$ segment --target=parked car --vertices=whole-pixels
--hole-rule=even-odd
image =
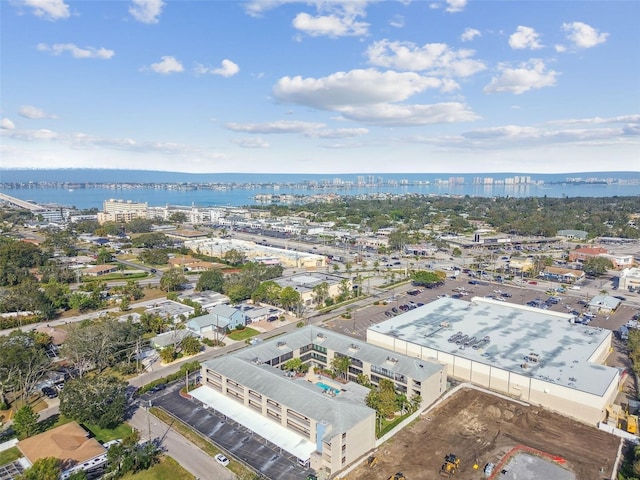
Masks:
[[[227,467],[228,466],[230,462],[228,458],[222,454],[216,454],[214,458],[219,464],[225,467]]]
[[[492,463],[487,463],[484,470],[484,474],[487,476],[489,476],[492,474],[495,467],[496,466]]]
[[[149,390],[150,392],[155,393],[165,389],[166,388],[166,384],[162,383],[157,385],[156,385]]]
[[[57,397],[57,393],[56,390],[51,387],[43,387],[41,390],[42,393],[46,396],[51,399]]]

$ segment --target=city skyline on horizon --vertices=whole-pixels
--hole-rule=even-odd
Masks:
[[[187,3],[157,0],[89,2],[58,0],[14,0],[0,3],[3,42],[0,132],[3,169],[104,168],[193,173],[355,174],[359,173],[492,174],[521,172],[525,175],[602,172],[635,172],[640,164],[640,54],[635,47],[637,34],[630,19],[640,15],[640,2],[547,2],[541,9],[536,2],[341,0],[326,1],[262,0]]]

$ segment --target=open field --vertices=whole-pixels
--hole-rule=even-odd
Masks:
[[[436,409],[426,413],[374,452],[379,462],[371,469],[364,463],[343,478],[350,480],[385,480],[397,472],[402,471],[408,480],[433,480],[441,478],[440,471],[445,455],[454,452],[460,459],[460,468],[453,478],[461,480],[478,480],[486,478],[481,471],[487,462],[498,464],[504,455],[517,445],[524,445],[567,460],[562,466],[574,473],[576,478],[582,480],[601,480],[610,477],[619,444],[618,438],[592,427],[534,406],[526,406],[472,389],[464,389],[448,399]],[[474,470],[473,465],[476,461],[481,468]],[[498,473],[497,479],[504,477]]]

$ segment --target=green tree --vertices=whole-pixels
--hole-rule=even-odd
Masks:
[[[114,319],[105,319],[100,321],[76,323],[70,326],[62,352],[67,359],[78,371],[80,376],[95,368],[100,372],[109,367],[113,367],[120,363],[130,364],[135,360],[136,348],[137,343],[142,333],[142,326],[129,322],[120,322]]]
[[[180,290],[182,286],[188,282],[184,274],[180,269],[172,268],[164,272],[160,280],[160,285],[161,289],[168,292],[173,291]]]
[[[293,358],[284,363],[284,369],[288,371],[299,371],[303,364],[302,360],[299,358]]]
[[[35,461],[31,467],[26,470],[19,478],[19,480],[58,480],[62,472],[61,467],[61,460],[54,457],[46,457]]]
[[[287,286],[281,290],[280,295],[280,304],[285,310],[290,310],[294,307],[299,304],[301,298],[300,293],[290,286]]]
[[[126,230],[131,233],[146,233],[150,232],[153,225],[153,220],[149,219],[141,218],[135,218],[126,223]]]
[[[96,261],[98,265],[102,265],[108,263],[112,260],[112,252],[103,247],[98,252],[96,259]]]
[[[236,266],[242,265],[246,260],[244,253],[236,249],[230,249],[224,253],[223,258],[225,261],[231,265]]]
[[[348,371],[351,364],[351,359],[346,356],[334,356],[331,362],[331,365],[337,375],[342,377],[345,381],[347,379]]]
[[[329,287],[327,282],[322,282],[322,283],[315,285],[312,290],[315,302],[317,305],[322,306],[329,295]]]
[[[39,417],[30,405],[26,405],[17,410],[13,420],[13,427],[19,435],[23,438],[29,437],[39,432],[39,427],[38,423]]]
[[[202,345],[200,341],[197,337],[191,336],[186,336],[180,343],[180,347],[182,351],[185,355],[194,355],[200,352]]]
[[[178,224],[182,224],[188,220],[186,213],[182,212],[173,212],[169,217],[168,219],[170,223]]]
[[[441,276],[434,272],[420,270],[418,271],[412,272],[411,277],[414,285],[418,285],[425,286],[434,285],[442,281]]]
[[[282,287],[273,281],[269,280],[261,283],[256,290],[252,293],[251,297],[254,302],[263,302],[272,305],[279,305],[281,300]]]
[[[132,238],[132,245],[135,247],[141,247],[145,248],[152,249],[160,247],[164,247],[174,244],[165,234],[154,232],[156,233],[145,233],[138,236]]]
[[[36,340],[35,332],[23,332],[19,330],[15,330],[8,335],[0,336],[0,398],[4,398],[6,391],[15,391],[20,398],[26,398],[28,394],[42,378],[49,368],[51,363],[45,352],[44,346]]]
[[[209,291],[222,292],[224,284],[224,276],[220,269],[214,269],[213,270],[209,270],[202,273],[196,285],[196,291]]]
[[[165,347],[160,351],[160,357],[163,363],[170,363],[174,361],[177,357],[177,353],[175,347],[172,345]]]
[[[102,428],[113,428],[123,421],[127,406],[126,389],[128,384],[124,381],[112,376],[102,375],[91,377],[83,377],[67,381],[64,388],[60,394],[60,412],[67,417],[82,423],[96,424]]]
[[[613,264],[608,258],[596,256],[584,260],[583,265],[583,269],[585,273],[590,275],[599,276],[605,273],[610,269],[613,268]]]
[[[166,251],[162,249],[145,249],[140,252],[138,256],[139,260],[146,264],[153,265],[164,265],[168,263],[169,257]]]

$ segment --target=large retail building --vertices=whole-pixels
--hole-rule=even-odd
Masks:
[[[607,406],[613,402],[618,390],[621,374],[619,369],[602,365],[611,348],[612,331],[573,323],[571,315],[482,298],[474,298],[470,301],[448,298],[442,298],[431,303],[371,327],[367,331],[367,342],[412,357],[446,363],[449,377],[468,382],[536,404],[591,424],[604,419]]]

